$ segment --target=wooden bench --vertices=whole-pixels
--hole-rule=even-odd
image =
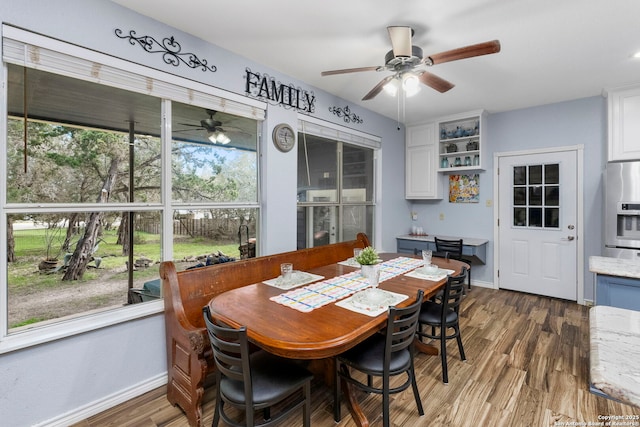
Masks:
[[[204,392],[205,379],[214,369],[214,364],[201,309],[215,296],[228,290],[256,283],[279,276],[281,262],[292,262],[296,270],[307,270],[338,262],[353,256],[353,249],[371,246],[365,234],[359,233],[355,240],[271,255],[177,272],[174,263],[170,261],[163,262],[160,267],[164,299],[168,373],[167,398],[171,404],[179,406],[186,414],[191,426],[202,426],[202,414],[201,403]]]

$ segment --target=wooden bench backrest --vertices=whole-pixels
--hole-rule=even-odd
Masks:
[[[192,328],[204,328],[204,322],[201,310],[214,296],[228,290],[256,283],[279,276],[280,272],[280,264],[284,262],[292,262],[295,270],[307,270],[338,262],[353,256],[353,248],[363,248],[370,245],[368,237],[360,232],[355,240],[288,252],[264,256],[177,272],[172,261],[163,262],[160,267],[160,276],[162,280],[166,314],[172,313],[179,318],[180,323],[187,322],[183,327]]]

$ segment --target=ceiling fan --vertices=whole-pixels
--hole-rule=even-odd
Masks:
[[[447,62],[500,52],[500,42],[496,40],[467,46],[423,57],[423,50],[417,46],[413,46],[411,40],[414,33],[413,28],[406,26],[387,26],[392,48],[385,56],[385,65],[325,71],[320,74],[324,76],[367,71],[390,71],[394,73],[384,78],[361,99],[369,100],[375,97],[384,89],[394,96],[401,84],[407,96],[410,96],[418,91],[421,83],[443,93],[453,88],[453,84],[423,69],[424,65],[428,67]]]
[[[186,126],[190,126],[196,129],[202,129],[206,131],[207,137],[211,142],[215,144],[219,143],[224,145],[228,144],[231,140],[227,135],[225,129],[222,128],[222,122],[214,119],[213,117],[217,112],[214,110],[207,109],[205,110],[209,117],[209,118],[200,120],[200,125],[189,124],[187,123],[180,123],[181,125]]]

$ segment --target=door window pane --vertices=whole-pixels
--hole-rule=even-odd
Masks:
[[[526,205],[527,198],[526,195],[526,187],[515,187],[513,190],[513,204],[516,205]]]
[[[516,185],[524,185],[527,183],[526,174],[526,170],[527,170],[525,166],[517,166],[513,168],[513,184]]]
[[[559,164],[554,164],[519,166],[513,167],[513,194],[512,207],[513,217],[512,222],[514,227],[559,228],[560,209]]]
[[[528,184],[531,185],[542,184],[542,166],[540,165],[531,165],[533,166],[529,166],[529,179]]]
[[[532,205],[537,206],[542,205],[542,188],[539,186],[530,186],[529,189],[529,204]]]
[[[559,164],[548,164],[546,165],[545,166],[545,184],[559,184]]]
[[[559,187],[557,186],[546,186],[545,189],[545,205],[548,206],[559,206]]]
[[[526,213],[527,209],[525,208],[514,208],[513,211],[513,219],[514,217],[513,224],[515,226],[526,226],[527,224],[527,217]]]
[[[529,226],[532,227],[542,227],[542,208],[529,208]]]
[[[559,209],[557,208],[545,208],[545,221],[544,226],[548,228],[558,228],[559,226]]]

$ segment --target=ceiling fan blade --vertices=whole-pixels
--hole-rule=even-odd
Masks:
[[[380,93],[385,85],[394,78],[394,74],[386,77],[382,80],[368,93],[362,98],[363,101],[372,99]]]
[[[326,71],[321,72],[321,76],[326,76],[340,74],[359,72],[368,71],[377,71],[382,68],[378,66],[372,66],[368,67],[365,67],[345,69],[342,69]],[[383,66],[382,69],[384,69]]]
[[[424,61],[433,65],[458,60],[473,57],[496,53],[500,52],[500,42],[496,40],[491,41],[468,46],[432,55],[431,55]]]
[[[412,56],[412,46],[411,41],[413,33],[412,27],[404,26],[389,26],[387,28],[391,42],[393,53],[396,58],[408,58]]]
[[[451,83],[431,73],[425,71],[419,76],[419,80],[424,84],[432,88],[441,93],[446,92],[454,87],[454,84]]]
[[[204,130],[203,128],[199,127],[198,128],[182,129],[177,129],[172,131],[173,133],[190,132],[196,132]]]

